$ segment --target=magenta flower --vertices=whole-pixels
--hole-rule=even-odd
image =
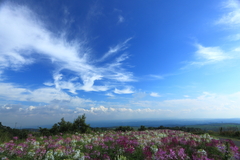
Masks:
[[[18,137],[17,136],[12,138],[15,140],[18,140]]]

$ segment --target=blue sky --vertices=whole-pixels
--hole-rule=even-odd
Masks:
[[[171,0],[165,1],[161,0],[143,1],[136,0],[130,1],[124,0],[74,1],[37,1],[26,0],[22,1],[1,1],[0,9],[0,121],[5,125],[14,126],[16,122],[22,126],[53,124],[59,121],[63,117],[67,120],[71,121],[79,115],[86,114],[88,121],[105,121],[131,119],[177,119],[200,118],[239,118],[240,106],[240,62],[240,2],[236,0],[183,0],[179,1]]]

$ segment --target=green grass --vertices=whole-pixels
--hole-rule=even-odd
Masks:
[[[212,123],[214,124],[210,124],[194,125],[188,125],[185,127],[189,127],[200,128],[200,129],[208,131],[209,130],[215,131],[219,131],[220,127],[224,128],[222,129],[234,128],[238,128],[240,131],[240,124],[232,123]]]
[[[8,133],[0,131],[0,143],[3,143],[11,140],[8,135]]]

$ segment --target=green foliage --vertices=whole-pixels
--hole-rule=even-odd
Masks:
[[[186,132],[190,132],[196,134],[201,134],[205,133],[202,129],[198,128],[190,127],[180,126],[182,127],[177,126],[173,127],[167,127],[160,125],[162,126],[156,127],[148,127],[147,130],[151,130],[164,129],[174,130],[178,130]],[[140,126],[139,130],[141,128]]]
[[[18,137],[18,139],[26,139],[28,135],[30,132],[30,131],[22,129],[22,130],[17,129],[13,129],[7,126],[3,126],[1,122],[0,123],[0,142],[5,142],[10,140],[14,137]]]
[[[222,127],[218,130],[220,130],[219,134],[222,136],[234,137],[239,138],[240,138],[240,132],[238,127],[230,127],[224,128]]]
[[[77,132],[84,133],[89,133],[91,130],[90,125],[86,124],[85,122],[86,118],[85,114],[81,116],[77,116],[79,117],[73,121],[75,122],[72,123],[68,121],[65,121],[64,118],[61,118],[61,121],[57,123],[54,124],[51,129],[43,128],[40,127],[39,130],[41,134],[46,136],[55,135],[61,133],[73,133]]]
[[[107,131],[112,130],[112,128],[104,127],[94,127],[96,128],[91,128],[92,131],[97,132],[103,132]]]
[[[54,135],[58,134],[60,129],[59,125],[55,123],[49,131],[51,132],[49,133],[52,133]]]
[[[62,117],[61,122],[58,122],[58,130],[59,128],[58,132],[63,133],[69,133],[71,131],[72,127],[73,124],[71,122],[63,120],[65,119],[63,118]],[[57,124],[54,125],[56,126],[53,126],[52,129],[54,128],[53,127],[55,128],[54,129],[57,128]]]
[[[142,124],[138,130],[139,131],[144,131],[148,129],[144,126]]]
[[[240,131],[236,131],[234,134],[235,137],[239,137],[240,139]]]
[[[74,120],[73,125],[72,123],[72,127],[73,131],[78,132],[80,131],[82,133],[89,133],[90,131],[90,125],[86,124],[85,122],[86,118],[85,114],[81,116],[78,116],[78,118]]]
[[[211,130],[215,132],[220,132],[226,130],[230,130],[228,129],[234,130],[236,131],[240,129],[240,124],[236,123],[212,123],[210,124],[194,125],[188,125],[187,127],[201,128],[203,130]]]
[[[85,114],[81,116],[78,116],[77,120],[76,118],[73,123],[64,120],[64,118],[62,118],[60,122],[54,124],[51,129],[43,128],[39,127],[39,131],[40,135],[44,136],[48,136],[55,135],[61,133],[73,133],[77,132],[84,133],[89,133],[91,130],[90,125],[85,123],[86,118]],[[7,126],[3,126],[1,122],[0,123],[0,142],[8,141],[12,139],[14,137],[18,137],[18,139],[26,139],[28,135],[28,134],[32,133],[28,130],[24,130],[24,129],[21,130],[17,129],[13,129]],[[35,134],[37,134],[36,132]]]
[[[45,128],[43,128],[39,127],[39,131],[42,136],[48,136],[52,135],[49,129]]]
[[[134,129],[132,127],[128,126],[120,126],[116,128],[115,131],[120,131],[124,132],[129,131],[134,131]]]

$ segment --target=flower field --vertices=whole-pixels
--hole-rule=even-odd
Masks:
[[[10,160],[14,159],[19,160],[21,159],[26,160],[57,160],[61,159],[86,160],[159,160],[177,159],[184,160],[191,159],[195,160],[236,159],[240,159],[240,153],[238,148],[231,140],[223,142],[213,138],[207,134],[201,135],[194,135],[190,133],[180,131],[168,130],[155,130],[153,131],[142,131],[120,132],[109,131],[101,133],[99,132],[94,132],[90,134],[70,134],[45,137],[35,137],[30,134],[26,140],[18,140],[18,137],[13,137],[13,140],[0,144],[0,159],[5,160],[9,159]]]

